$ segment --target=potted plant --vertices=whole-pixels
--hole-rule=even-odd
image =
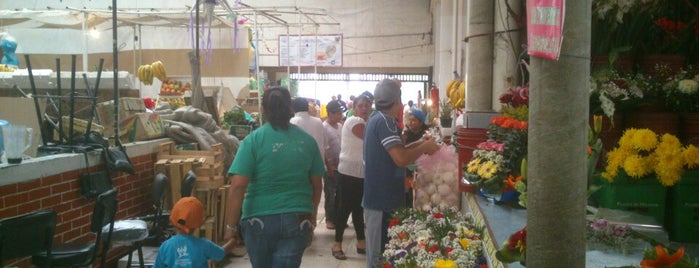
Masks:
[[[452,105],[446,100],[444,99],[440,101],[439,106],[440,109],[439,114],[440,125],[445,128],[451,128],[453,119],[452,115],[453,109]]]

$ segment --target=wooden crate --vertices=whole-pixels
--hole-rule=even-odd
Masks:
[[[199,235],[218,243],[224,242],[225,228],[225,221],[228,185],[226,185],[224,165],[223,144],[214,144],[209,151],[189,150],[177,150],[174,142],[166,142],[159,145],[155,170],[166,174],[170,180],[170,196],[169,200],[172,204],[181,197],[181,189],[182,180],[188,171],[192,170],[196,175],[197,179],[192,190],[192,195],[201,201],[204,207],[207,219],[199,231]]]
[[[206,158],[206,162],[213,166],[216,163],[223,163],[224,159],[223,150],[223,145],[219,143],[212,145],[210,150],[206,151],[196,150],[177,150],[174,142],[170,141],[171,142],[160,143],[157,156],[158,159],[182,159],[194,157],[202,157]]]
[[[181,198],[181,185],[186,174],[191,170],[204,164],[205,160],[204,158],[198,158],[190,157],[192,158],[178,159],[160,159],[155,162],[155,173],[163,173],[169,178],[169,186],[168,188],[165,207],[170,209],[174,203]]]

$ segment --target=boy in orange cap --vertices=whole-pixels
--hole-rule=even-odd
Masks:
[[[208,267],[208,260],[222,261],[225,254],[224,249],[216,244],[207,239],[195,237],[191,234],[204,223],[204,208],[200,201],[194,197],[184,197],[177,201],[171,212],[170,219],[171,223],[180,230],[178,235],[172,237],[166,241],[160,246],[154,267]]]

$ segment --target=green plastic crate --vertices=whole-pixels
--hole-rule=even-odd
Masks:
[[[242,141],[244,138],[252,132],[252,126],[246,125],[232,125],[229,130],[229,134],[234,136],[240,140]]]
[[[689,171],[684,174],[682,179],[670,190],[669,212],[668,221],[668,227],[671,241],[695,243],[699,242],[699,171]]]
[[[667,188],[661,185],[659,181],[654,176],[650,176],[642,179],[632,179],[621,170],[614,182],[610,182],[603,178],[597,177],[597,183],[603,187],[592,196],[600,207],[612,209],[617,209],[631,211],[647,216],[653,217],[661,225],[665,223]]]

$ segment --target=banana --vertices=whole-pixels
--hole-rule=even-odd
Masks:
[[[146,69],[147,78],[146,76],[147,85],[152,85],[154,75],[153,77],[153,74],[152,67],[148,65],[144,68]]]
[[[446,93],[447,96],[451,96],[452,94],[453,89],[454,85],[457,81],[456,80],[452,80],[447,84],[446,88],[447,92]]]
[[[165,81],[167,78],[166,72],[163,63],[160,61],[156,61],[151,64],[154,76],[160,80],[161,81]]]
[[[137,78],[141,81],[145,80],[144,79],[143,77],[144,66],[142,65],[140,66],[139,67],[137,71]]]

